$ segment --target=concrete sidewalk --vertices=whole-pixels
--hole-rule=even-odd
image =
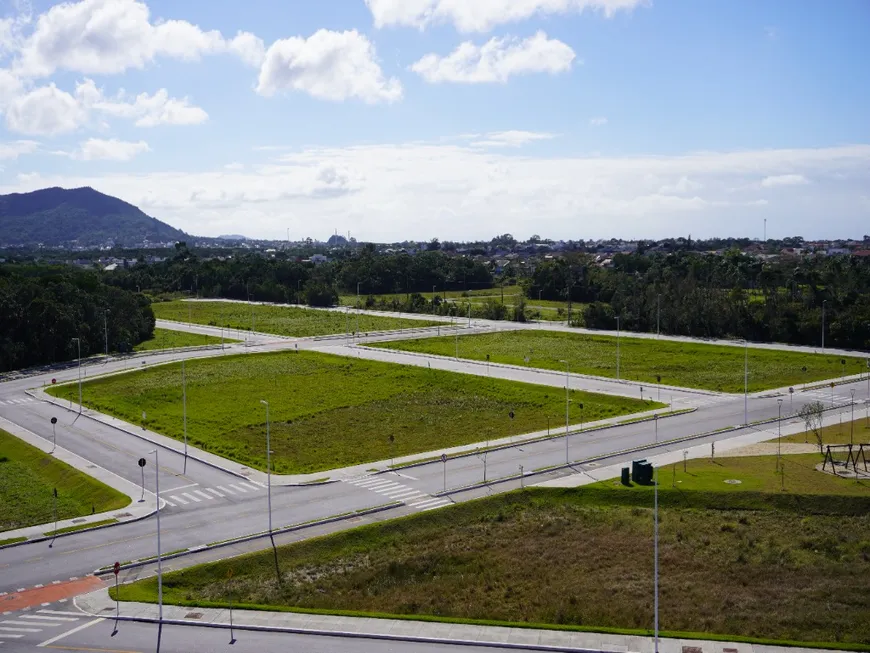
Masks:
[[[243,640],[245,630],[263,630],[325,636],[468,645],[487,647],[533,647],[538,650],[609,653],[654,653],[655,645],[653,637],[528,628],[442,623],[405,619],[371,618],[243,610],[232,611],[236,639]],[[720,641],[660,638],[658,650],[662,653],[686,653],[686,647],[695,647],[692,653],[815,653],[826,650],[795,647],[784,647]],[[230,610],[222,608],[197,608],[163,605],[163,622],[229,629]],[[104,588],[75,598],[74,604],[78,609],[90,615],[111,619],[115,617],[117,605],[109,596],[108,589]],[[158,622],[158,605],[122,601],[119,606],[121,620]],[[124,628],[123,622],[118,625],[119,631]]]
[[[373,473],[387,471],[396,467],[431,461],[446,453],[449,458],[472,454],[484,446],[490,449],[517,445],[556,436],[564,437],[564,426],[556,426],[550,431],[545,430],[474,443],[367,463],[310,474],[286,475],[271,474],[272,486],[297,486],[350,479]],[[183,444],[177,440],[104,414],[85,408],[82,415],[169,450],[183,455]],[[267,481],[266,473],[246,466],[192,446],[188,446],[188,457],[236,476],[263,484]],[[662,410],[640,412],[581,424],[584,432],[617,425],[626,420],[635,421],[643,419],[651,419],[654,414],[662,414]],[[57,399],[40,388],[29,392],[36,398],[72,412],[78,412],[78,405]],[[580,430],[580,424],[571,424],[569,432],[574,433]]]
[[[59,446],[53,449],[51,442],[0,416],[0,427],[29,444],[51,455],[57,460],[61,461],[124,494],[130,498],[130,505],[121,509],[68,519],[18,529],[0,532],[0,540],[18,539],[24,537],[29,542],[49,539],[44,533],[70,527],[79,527],[78,532],[85,530],[88,524],[113,519],[120,523],[135,521],[147,517],[156,512],[157,504],[155,495],[147,490],[144,494],[144,501],[140,501],[143,492],[139,486]],[[7,545],[13,546],[24,542]]]

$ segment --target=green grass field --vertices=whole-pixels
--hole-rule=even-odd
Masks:
[[[260,400],[270,401],[272,464],[277,473],[309,473],[518,434],[547,428],[547,416],[564,418],[564,391],[555,388],[309,352],[291,352],[187,361],[188,436],[193,445],[257,468],[265,469],[265,409]],[[96,380],[83,385],[84,404],[138,425],[145,410],[149,428],[177,439],[183,438],[180,364],[170,364]],[[572,401],[572,423],[579,422],[582,401],[584,422],[660,407],[633,399],[577,392]],[[75,385],[50,388],[51,393],[66,399],[78,394]],[[387,436],[396,438],[391,447]]]
[[[209,345],[221,345],[222,338],[167,329],[155,328],[153,336],[151,339],[144,341],[134,347],[134,351],[146,351],[185,347]],[[233,339],[225,338],[222,340],[226,344],[234,343],[239,341]]]
[[[652,498],[648,488],[613,488],[608,485],[566,490],[532,488],[461,504],[450,508],[316,538],[277,549],[283,583],[277,583],[273,553],[268,551],[170,573],[164,577],[164,600],[171,604],[223,606],[231,599],[240,607],[464,621],[650,634],[653,616]],[[754,472],[741,462],[731,475],[745,475],[745,490],[720,492],[720,474],[699,461],[688,469],[698,490],[671,487],[660,477],[660,612],[662,635],[688,638],[753,639],[764,642],[812,642],[865,650],[870,646],[869,597],[866,590],[870,494],[865,486],[861,497],[842,492],[848,483],[832,477],[822,490],[835,492],[838,503],[825,498],[806,508],[818,485],[796,489],[805,493],[784,510],[764,501],[768,484],[748,481],[773,466],[773,457],[761,457]],[[121,600],[156,601],[156,580],[148,579],[121,588]],[[761,509],[740,509],[742,496],[755,495]],[[770,496],[784,494],[771,486]]]
[[[162,319],[268,333],[293,337],[303,337],[345,333],[346,329],[356,331],[357,315],[346,316],[343,312],[318,310],[276,305],[253,305],[225,302],[190,302],[172,301],[152,303],[152,307],[157,318]],[[363,333],[398,329],[419,328],[440,323],[421,320],[365,315],[359,315],[359,331]]]
[[[53,505],[53,488],[58,489],[57,515],[60,520],[122,508],[130,503],[129,497],[77,470],[0,429],[0,531],[53,522],[54,518]]]
[[[856,419],[852,422],[847,420],[841,423],[838,418],[826,414],[821,434],[824,444],[847,444],[851,442],[855,444],[861,443],[866,444],[870,443],[870,422],[866,418]],[[811,432],[805,432],[783,437],[782,442],[819,444],[815,434]],[[860,413],[856,409],[856,415]]]
[[[660,374],[662,384],[727,392],[742,392],[744,387],[744,350],[740,347],[624,337],[620,339],[620,378],[653,383]],[[484,361],[487,355],[495,362],[565,371],[565,364],[561,360],[569,360],[571,372],[609,377],[616,377],[616,337],[580,334],[551,331],[518,331],[464,336],[459,338],[459,357]],[[749,348],[749,392],[838,377],[842,374],[841,356],[807,354],[795,352]],[[455,353],[454,338],[426,338],[371,344],[377,347],[435,354],[452,357]],[[846,374],[855,374],[867,370],[864,358],[846,358]]]

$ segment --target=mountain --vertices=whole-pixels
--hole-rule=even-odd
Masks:
[[[243,235],[232,234],[227,235],[221,235],[217,237],[218,240],[239,241],[244,241],[249,239]]]
[[[52,187],[31,192],[0,195],[0,246],[42,244],[46,246],[95,246],[111,243],[124,246],[138,246],[146,243],[172,243],[190,238],[187,234],[143,213],[140,209],[119,199],[99,192],[89,187],[70,189]]]

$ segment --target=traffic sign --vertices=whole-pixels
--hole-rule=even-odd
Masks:
[[[57,488],[54,488],[53,491],[53,495],[56,499],[58,497],[58,493]]]
[[[442,453],[441,457],[441,461],[446,464],[447,458],[446,454]]]
[[[57,419],[56,417],[52,417],[50,421],[52,425],[56,424],[58,420]]]
[[[509,413],[509,416],[512,420],[515,416],[514,411],[511,410]]]
[[[793,387],[789,387],[789,393],[792,394],[794,393],[794,389]]]
[[[117,577],[120,571],[120,562],[116,561],[113,566],[113,572]]]
[[[138,464],[140,467],[144,467],[146,464],[146,460],[145,458],[141,458],[138,460]]]
[[[51,381],[52,384],[56,384],[56,378],[52,378]],[[868,360],[868,366],[870,366],[870,360]]]

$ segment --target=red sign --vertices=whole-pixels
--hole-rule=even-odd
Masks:
[[[113,572],[116,576],[119,574],[120,570],[120,563],[116,561],[114,564],[113,568]]]
[[[51,382],[52,384],[56,384],[56,378],[52,378]]]

